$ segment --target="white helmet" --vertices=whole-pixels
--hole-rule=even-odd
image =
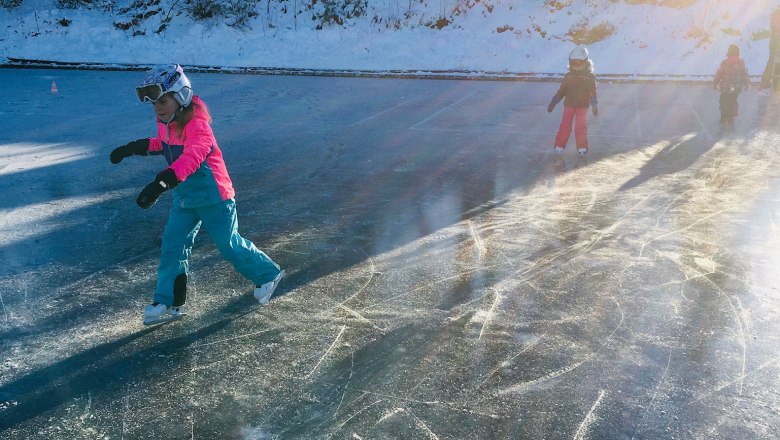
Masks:
[[[143,102],[146,101],[154,102],[166,93],[171,93],[178,103],[183,107],[188,106],[191,102],[194,95],[192,91],[190,81],[186,76],[181,66],[177,64],[172,64],[168,65],[163,65],[152,68],[145,76],[142,84],[136,88],[137,97]]]
[[[576,60],[587,61],[589,58],[589,54],[587,48],[583,46],[578,46],[570,52],[569,57],[570,60]]]

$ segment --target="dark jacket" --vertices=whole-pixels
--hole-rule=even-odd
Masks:
[[[745,66],[744,60],[738,56],[728,56],[721,64],[716,74],[713,82],[713,86],[720,89],[724,93],[738,93],[749,86],[749,79],[748,72]]]
[[[581,107],[588,108],[593,98],[597,96],[596,76],[590,71],[586,70],[581,71],[571,70],[564,76],[559,89],[553,99],[554,103],[563,98],[565,107]]]

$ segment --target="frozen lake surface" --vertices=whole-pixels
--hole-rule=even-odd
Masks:
[[[166,165],[161,157],[134,157],[112,166],[107,157],[113,147],[155,133],[151,107],[137,102],[133,90],[142,72],[0,70],[0,182],[0,437],[34,439],[161,438],[226,439],[490,439],[774,439],[780,429],[780,210],[778,128],[774,107],[752,90],[743,95],[735,133],[718,135],[718,96],[707,85],[600,84],[601,116],[590,119],[591,152],[582,160],[571,146],[560,156],[550,152],[562,109],[545,112],[557,83],[376,79],[192,74],[194,88],[210,107],[214,128],[236,188],[240,230],[288,271],[270,305],[257,308],[250,283],[232,270],[203,232],[198,238],[192,257],[187,317],[165,326],[143,327],[140,315],[154,288],[160,239],[170,203],[170,193],[149,211],[135,206],[135,195]]]

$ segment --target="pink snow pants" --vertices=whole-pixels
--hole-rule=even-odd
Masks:
[[[555,146],[566,148],[572,129],[572,123],[575,119],[575,133],[576,147],[588,149],[588,140],[587,117],[588,107],[572,107],[564,106],[562,121],[555,139]]]

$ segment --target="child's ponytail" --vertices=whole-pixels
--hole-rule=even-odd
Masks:
[[[178,136],[182,135],[184,127],[192,120],[196,111],[201,114],[205,115],[206,119],[209,124],[211,123],[211,118],[207,108],[203,101],[193,99],[189,106],[183,107],[178,111],[177,111],[173,119],[174,127]]]

